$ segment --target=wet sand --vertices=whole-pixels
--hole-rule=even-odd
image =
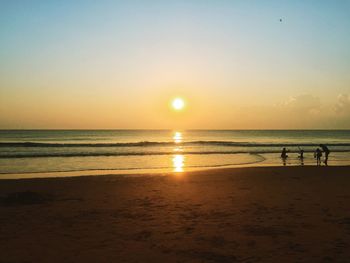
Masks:
[[[161,176],[98,176],[67,178],[8,180],[0,180],[0,262],[350,262],[350,167],[307,167],[271,167],[222,169]]]

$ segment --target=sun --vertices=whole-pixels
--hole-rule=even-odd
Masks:
[[[183,99],[178,97],[178,98],[173,99],[172,104],[173,109],[178,111],[183,109],[185,105],[185,103]]]

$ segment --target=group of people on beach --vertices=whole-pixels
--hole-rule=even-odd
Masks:
[[[330,152],[329,148],[325,145],[324,144],[320,144],[319,147],[321,148],[317,148],[314,153],[314,157],[316,160],[317,167],[321,165],[321,159],[324,153],[325,156],[324,163],[327,167],[328,163],[328,157],[330,153]],[[288,157],[287,152],[289,151],[284,147],[282,150],[281,157],[283,161],[283,164],[286,165],[286,161]],[[299,154],[298,158],[300,159],[302,166],[304,163],[303,164],[304,156],[304,150],[299,147]]]

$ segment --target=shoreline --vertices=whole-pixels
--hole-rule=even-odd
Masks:
[[[104,176],[120,176],[129,177],[166,176],[170,176],[178,174],[189,174],[202,173],[214,171],[229,170],[256,168],[267,168],[265,169],[274,168],[284,168],[284,169],[292,167],[308,167],[333,168],[350,168],[350,165],[329,165],[327,166],[323,165],[319,166],[310,164],[300,165],[294,164],[285,166],[278,164],[273,165],[260,163],[261,164],[256,166],[248,164],[232,165],[216,167],[190,168],[185,170],[181,172],[177,172],[172,169],[165,170],[161,168],[162,169],[145,169],[143,170],[139,169],[139,173],[137,170],[120,170],[116,169],[96,170],[70,171],[39,172],[17,173],[0,173],[0,182],[4,180],[48,179],[69,178],[89,177]]]

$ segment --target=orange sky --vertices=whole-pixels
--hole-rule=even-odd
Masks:
[[[138,128],[259,129],[350,128],[350,19],[348,12],[350,4],[346,2],[319,1],[317,6],[303,1],[269,1],[264,4],[260,1],[209,1],[205,4],[199,1],[177,1],[172,3],[150,2],[124,2],[74,3],[70,1],[31,3],[9,1],[1,6],[0,47],[0,128],[42,128],[79,129]],[[186,109],[176,113],[169,108],[169,103],[176,95],[186,99]]]

